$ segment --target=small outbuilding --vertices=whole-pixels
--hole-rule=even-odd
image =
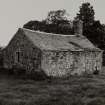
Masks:
[[[61,35],[49,33],[42,32],[29,30],[30,29],[21,28],[18,30],[11,40],[7,46],[4,50],[4,57],[3,64],[4,62],[4,67],[8,69],[12,69],[15,66],[25,69],[28,74],[32,72],[43,72],[48,76],[60,77],[64,76],[68,76],[77,74],[80,75],[84,73],[88,73],[91,74],[96,70],[101,71],[102,63],[102,55],[103,51],[93,45],[86,37],[82,35],[82,31],[80,25],[78,25],[75,27],[75,31],[76,30],[74,35]]]

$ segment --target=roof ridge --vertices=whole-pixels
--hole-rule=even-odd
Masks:
[[[25,28],[21,28],[19,29],[25,30],[36,33],[45,34],[49,35],[53,35],[66,36],[78,36],[74,34],[73,35],[71,34],[68,35],[62,34],[48,33],[43,31],[38,31],[32,30]]]

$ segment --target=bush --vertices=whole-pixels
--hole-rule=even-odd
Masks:
[[[39,80],[44,80],[48,78],[44,72],[39,70],[37,71],[32,70],[30,74],[28,74],[28,76],[30,79]]]
[[[93,73],[93,74],[98,75],[99,73],[98,69],[97,71],[96,69]]]

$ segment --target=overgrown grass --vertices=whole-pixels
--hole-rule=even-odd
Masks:
[[[40,81],[17,77],[13,76],[14,75],[2,74],[1,72],[0,77],[0,105],[105,105],[105,76],[98,75],[94,76],[90,76],[78,77],[80,76],[73,77],[73,76],[67,79],[55,79],[48,81],[50,80],[42,80]]]

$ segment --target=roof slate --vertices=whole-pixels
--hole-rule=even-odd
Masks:
[[[19,30],[23,31],[26,36],[33,42],[33,44],[43,50],[63,50],[78,51],[84,51],[84,49],[93,50],[100,50],[100,49],[94,46],[85,36],[81,35],[64,35],[49,33],[42,32],[29,30],[30,29],[20,28]]]

